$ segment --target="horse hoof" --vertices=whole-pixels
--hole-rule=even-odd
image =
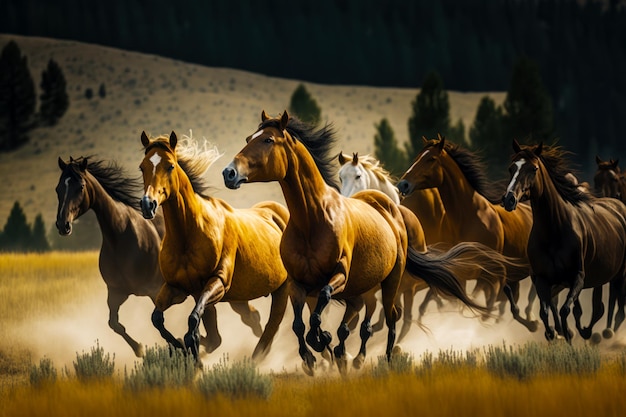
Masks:
[[[144,346],[142,345],[137,345],[135,349],[134,350],[135,355],[139,358],[143,358],[145,354]]]
[[[401,355],[403,351],[400,345],[395,345],[392,350],[392,356]]]
[[[603,330],[602,334],[605,339],[609,339],[613,337],[614,333],[613,329],[607,328]]]
[[[328,349],[324,349],[321,353],[322,358],[326,360],[327,362],[332,364],[334,361],[334,357],[333,355],[332,350],[329,345],[329,347]]]
[[[538,331],[539,327],[539,322],[537,321],[531,321],[528,326],[528,330],[533,333]]]
[[[314,371],[314,367],[307,363],[307,361],[303,361],[302,364],[302,368],[306,375],[313,377],[315,373]]]
[[[353,368],[358,370],[361,369],[365,361],[365,357],[363,354],[359,354],[353,361]]]
[[[347,364],[348,362],[346,356],[344,356],[340,358],[338,357],[336,358],[336,362],[339,372],[342,376],[346,376],[348,371],[347,368]]]
[[[590,339],[590,343],[593,345],[597,345],[601,342],[602,338],[602,337],[599,333],[595,332],[597,333],[593,333]]]

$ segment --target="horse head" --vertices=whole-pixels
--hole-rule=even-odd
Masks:
[[[439,135],[437,139],[429,140],[423,137],[424,146],[418,154],[410,168],[404,173],[397,185],[400,192],[404,195],[408,195],[416,189],[436,188],[443,183],[443,171],[441,158],[445,153],[446,138]]]
[[[56,188],[58,202],[56,226],[60,235],[69,235],[72,231],[72,222],[89,209],[90,205],[85,176],[88,165],[88,159],[82,157],[75,160],[71,157],[69,162],[65,162],[60,156],[58,159],[58,165],[62,173]]]

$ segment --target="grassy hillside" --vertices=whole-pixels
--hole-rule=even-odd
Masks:
[[[0,176],[4,179],[0,185],[0,222],[4,223],[15,200],[20,201],[30,223],[37,213],[42,213],[47,227],[55,221],[57,201],[54,189],[58,181],[57,157],[69,158],[94,154],[102,158],[116,160],[134,174],[142,157],[140,139],[142,129],[152,136],[176,131],[187,135],[191,129],[194,138],[205,138],[216,145],[224,155],[209,172],[210,182],[216,189],[215,195],[238,207],[246,207],[265,199],[283,200],[277,184],[258,184],[246,187],[244,192],[226,191],[221,178],[220,171],[244,144],[244,140],[257,126],[263,109],[272,115],[282,112],[288,105],[292,92],[301,81],[281,79],[225,68],[209,68],[160,57],[74,42],[2,34],[0,38],[0,47],[14,39],[28,59],[30,70],[38,87],[42,71],[51,57],[60,65],[66,77],[71,106],[57,126],[32,131],[30,143],[15,152],[0,154]],[[373,151],[374,125],[384,118],[389,120],[399,141],[404,142],[408,137],[407,123],[411,110],[411,102],[420,91],[411,89],[374,88],[365,86],[333,86],[304,83],[321,107],[323,119],[334,124],[339,133],[340,141],[337,151],[368,153]],[[478,102],[485,93],[449,92],[452,122],[461,118],[468,128],[472,123]],[[489,93],[499,104],[504,98],[504,93]],[[106,97],[100,98],[97,91],[102,83],[105,87]],[[94,95],[90,100],[85,97],[85,89],[91,89]]]

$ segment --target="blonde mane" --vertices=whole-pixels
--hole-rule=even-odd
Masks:
[[[368,154],[365,155],[358,155],[358,160],[363,166],[365,168],[373,173],[376,177],[378,179],[383,182],[388,181],[395,184],[395,177],[384,168],[380,163],[380,161]]]

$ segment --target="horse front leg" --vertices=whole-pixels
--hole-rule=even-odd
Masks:
[[[292,329],[297,336],[299,347],[299,354],[303,361],[302,366],[305,373],[310,376],[314,375],[315,364],[316,360],[312,353],[308,348],[304,337],[305,329],[305,325],[302,316],[304,305],[307,299],[306,294],[306,290],[294,281],[292,284],[291,298],[294,315],[294,319]]]
[[[214,277],[206,284],[200,296],[197,298],[195,306],[188,318],[188,331],[184,337],[185,346],[192,354],[196,360],[198,359],[200,342],[200,335],[199,330],[200,318],[204,315],[205,309],[207,305],[213,305],[222,299],[226,291],[222,280],[218,278]]]
[[[177,348],[184,350],[184,345],[167,330],[164,325],[164,311],[168,309],[172,305],[181,303],[186,299],[187,294],[173,287],[166,283],[164,283],[157,296],[155,302],[155,308],[152,314],[151,319],[154,326],[160,333],[163,338],[171,345]]]
[[[592,297],[592,315],[588,327],[583,328],[581,323],[582,311],[582,306],[578,297],[574,302],[573,312],[577,329],[582,338],[586,340],[590,339],[592,335],[593,327],[601,318],[604,313],[604,305],[602,301],[602,286],[593,288]]]
[[[569,329],[567,321],[571,310],[571,307],[576,299],[578,299],[579,296],[584,284],[584,273],[580,270],[575,279],[573,284],[568,292],[566,299],[559,311],[561,324],[563,330],[563,334],[567,342],[571,343],[572,338],[573,334]]]
[[[550,307],[552,302],[552,293],[551,286],[539,277],[533,274],[533,283],[535,286],[540,303],[540,318],[544,324],[545,332],[545,336],[548,341],[551,341],[555,339],[556,335],[554,328],[550,325],[549,318]]]
[[[133,350],[137,357],[143,357],[144,353],[144,349],[142,345],[129,336],[124,326],[119,321],[119,310],[122,304],[127,300],[129,295],[125,293],[116,292],[109,289],[107,297],[107,302],[109,310],[109,318],[108,325],[113,331],[123,337],[123,338]]]
[[[348,323],[352,321],[353,318],[358,317],[359,312],[363,306],[364,302],[363,298],[359,296],[360,297],[354,297],[346,300],[346,309],[337,332],[339,343],[333,350],[338,368],[339,372],[343,375],[347,375],[347,357],[345,345],[345,341],[349,335],[350,331]]]

